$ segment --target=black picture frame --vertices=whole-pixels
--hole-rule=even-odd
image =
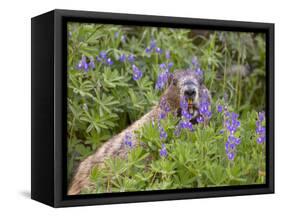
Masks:
[[[31,27],[31,62],[32,85],[31,89],[32,95],[32,117],[31,170],[32,174],[31,181],[31,198],[54,207],[60,207],[120,203],[167,200],[197,198],[261,194],[274,193],[274,23],[262,23],[186,18],[155,16],[108,13],[64,10],[54,10],[42,15],[32,18]],[[267,121],[266,136],[266,184],[259,185],[239,186],[218,187],[199,189],[166,190],[146,192],[131,192],[94,195],[77,195],[69,196],[65,193],[67,188],[66,179],[66,90],[66,63],[67,53],[66,44],[67,39],[66,24],[69,21],[134,25],[189,28],[231,31],[256,32],[262,32],[266,34],[266,114]]]

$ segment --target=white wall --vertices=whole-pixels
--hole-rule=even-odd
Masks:
[[[256,1],[235,0],[231,1],[221,0],[211,0],[207,1],[197,0],[190,1],[170,0],[153,1],[149,0],[113,0],[109,1],[103,0],[60,0],[47,0],[43,1],[35,0],[1,1],[0,23],[0,53],[1,57],[0,74],[0,111],[0,173],[0,216],[20,215],[37,216],[108,216],[175,216],[235,216],[264,216],[280,212],[280,165],[281,161],[279,156],[281,136],[280,130],[281,124],[281,116],[279,112],[281,108],[281,102],[278,95],[281,91],[281,85],[277,84],[281,82],[280,69],[280,44],[281,40],[280,19],[280,7],[277,0]],[[53,209],[29,199],[30,185],[30,18],[41,13],[54,9],[53,8],[99,11],[145,14],[177,16],[188,17],[267,22],[272,22],[276,23],[276,100],[276,195],[247,196],[193,200],[188,200],[161,202],[130,204],[60,209]]]

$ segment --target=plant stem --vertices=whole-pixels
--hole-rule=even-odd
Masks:
[[[236,109],[239,110],[240,103],[239,102],[240,89],[241,83],[240,85],[241,77],[240,79],[241,75],[240,65],[241,63],[241,45],[242,44],[238,43],[238,56],[237,58],[238,70],[236,78],[236,99],[235,101]]]
[[[226,43],[224,43],[225,55],[224,71],[223,80],[223,93],[225,93],[226,83],[226,75],[227,61],[227,50]]]

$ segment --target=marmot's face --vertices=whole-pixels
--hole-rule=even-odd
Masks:
[[[172,81],[172,85],[174,85],[178,90],[180,99],[184,98],[188,104],[189,109],[191,110],[198,109],[199,105],[199,95],[200,87],[202,82],[202,78],[195,73],[194,71],[190,70],[186,71],[180,71],[175,73]]]

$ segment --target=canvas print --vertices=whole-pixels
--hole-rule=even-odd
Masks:
[[[93,194],[200,188],[265,184],[266,177],[266,142],[265,133],[266,129],[265,110],[266,45],[264,33],[222,31],[142,26],[68,22],[67,27],[67,165],[68,195]]]

